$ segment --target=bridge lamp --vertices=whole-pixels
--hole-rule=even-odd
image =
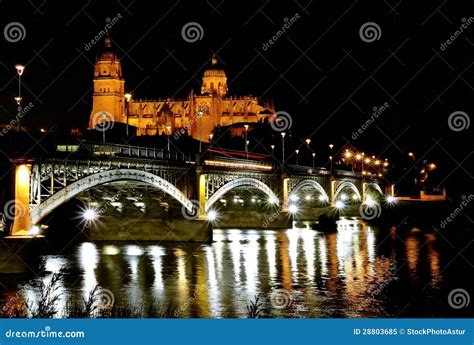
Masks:
[[[335,202],[335,208],[338,209],[344,209],[345,207],[345,206],[344,202],[343,202],[339,200]]]
[[[349,198],[348,197],[346,194],[342,194],[341,196],[341,200],[345,201]]]
[[[306,201],[310,201],[311,200],[311,196],[310,195],[306,195],[305,198]]]
[[[292,214],[296,214],[298,212],[298,208],[295,204],[291,204],[289,207],[289,212]]]
[[[269,196],[268,202],[272,205],[277,204],[277,199],[275,197],[271,196],[270,198]]]
[[[370,207],[374,207],[376,204],[375,200],[371,199],[373,198],[367,197],[365,203],[366,205]]]
[[[358,197],[355,193],[352,197],[353,200],[356,201],[358,200]]]
[[[91,208],[87,208],[83,213],[83,219],[87,221],[88,222],[93,222],[98,219],[99,214],[98,213],[95,209]]]
[[[41,230],[39,226],[36,225],[34,226],[30,229],[29,234],[32,236],[36,236],[40,234]]]
[[[214,210],[210,210],[208,213],[208,220],[212,222],[216,220],[217,218],[217,212]]]
[[[322,202],[326,202],[327,201],[327,197],[326,196],[321,194],[319,197],[319,200]]]
[[[296,195],[292,195],[290,198],[291,201],[295,202],[299,200],[299,197]]]
[[[397,198],[396,198],[392,196],[387,196],[386,199],[385,199],[388,204],[396,204],[398,202]]]

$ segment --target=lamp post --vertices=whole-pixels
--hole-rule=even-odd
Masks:
[[[17,72],[19,84],[18,89],[18,97],[15,97],[18,107],[17,108],[17,112],[18,116],[17,121],[17,130],[19,133],[20,129],[20,122],[21,102],[22,99],[21,94],[21,77],[24,71],[25,68],[26,67],[20,64],[16,64],[15,67]]]
[[[171,127],[169,124],[167,127],[166,125],[167,135],[167,149],[170,154],[170,133]]]
[[[127,139],[129,136],[129,103],[132,97],[133,96],[129,93],[127,93],[124,95],[126,102],[126,109],[125,107],[126,115],[126,133]]]
[[[333,170],[333,160],[332,151],[334,146],[333,144],[329,144],[330,154],[329,158],[330,160],[330,170],[332,176]]]
[[[311,153],[310,147],[311,139],[307,138],[305,141],[307,147],[308,153],[308,159],[310,156],[310,151]]]
[[[274,157],[274,151],[275,145],[272,144],[271,147],[271,156],[273,160]]]
[[[199,149],[199,153],[203,152],[202,151],[202,122],[203,112],[204,111],[200,110],[198,111],[198,115],[200,119],[200,132]]]
[[[313,152],[312,155],[312,164],[314,170],[315,167],[315,157],[316,153]]]
[[[246,159],[248,159],[248,142],[247,137],[248,129],[249,125],[247,124],[244,125],[245,131],[245,147]]]
[[[284,140],[286,133],[284,132],[281,133],[282,139],[282,164],[284,164],[285,160],[285,147],[284,142],[285,144]]]
[[[209,135],[209,139],[210,147],[212,147],[212,140],[214,135],[212,133],[210,134]]]
[[[296,156],[296,164],[298,167],[299,163],[298,157],[300,156],[298,156],[299,152],[299,150],[298,149],[295,150]]]

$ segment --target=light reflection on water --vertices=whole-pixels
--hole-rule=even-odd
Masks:
[[[246,317],[246,305],[259,294],[264,306],[264,315],[275,317],[375,317],[396,316],[396,310],[390,307],[390,294],[385,293],[395,283],[401,281],[409,285],[421,279],[435,288],[442,282],[439,253],[435,245],[436,237],[432,234],[421,234],[408,235],[403,241],[388,231],[381,231],[360,221],[347,219],[339,221],[337,233],[325,234],[306,228],[297,228],[286,230],[214,230],[214,242],[210,245],[174,243],[81,243],[71,254],[60,257],[52,255],[44,256],[47,274],[42,278],[46,281],[63,266],[68,266],[67,270],[80,272],[59,287],[64,295],[60,305],[63,311],[68,298],[78,299],[85,298],[96,285],[113,291],[117,304],[138,305],[158,304],[162,307],[172,306],[180,309],[179,317]],[[275,289],[287,289],[293,302],[284,309],[273,308],[269,297]],[[24,298],[34,301],[35,293],[30,289],[24,289]],[[429,271],[429,279],[419,273]]]

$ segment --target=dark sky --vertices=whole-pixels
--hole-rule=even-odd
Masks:
[[[88,1],[0,0],[2,35],[0,39],[0,121],[7,121],[15,110],[13,98],[18,90],[13,66],[19,62],[27,65],[24,77],[24,100],[35,105],[25,120],[26,124],[47,127],[57,124],[86,126],[91,108],[91,91],[94,59],[102,41],[86,51],[85,45],[104,28],[107,19],[122,15],[111,31],[113,42],[122,61],[127,90],[133,90],[135,98],[186,97],[191,87],[198,91],[202,73],[212,54],[216,53],[224,65],[230,82],[230,93],[238,95],[251,94],[264,99],[273,99],[276,109],[288,112],[293,120],[293,129],[303,138],[310,135],[315,143],[333,141],[339,145],[349,142],[383,156],[402,155],[411,150],[417,151],[418,157],[434,155],[472,185],[472,139],[468,140],[473,127],[457,132],[448,127],[448,116],[455,111],[466,112],[469,122],[474,113],[474,71],[473,62],[474,40],[474,21],[443,51],[440,46],[474,15],[474,1],[321,1],[309,0],[287,1],[231,1],[227,0],[191,1]],[[387,101],[389,108],[355,141],[350,137],[370,116],[373,107],[379,107]],[[199,23],[203,30],[202,39],[193,43],[185,42],[180,31],[189,22]],[[25,29],[24,40],[9,43],[3,30],[11,22],[20,22]],[[367,22],[376,23],[380,29],[378,39],[372,42],[363,41],[358,30]],[[264,51],[263,44],[269,41],[288,19],[296,15],[300,17],[275,43]]]

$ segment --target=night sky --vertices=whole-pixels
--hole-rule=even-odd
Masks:
[[[472,190],[472,127],[454,132],[448,125],[449,115],[456,111],[464,111],[469,122],[474,113],[474,69],[473,64],[474,34],[474,1],[341,1],[327,2],[307,0],[289,1],[162,1],[156,2],[135,0],[74,2],[33,0],[29,1],[1,0],[0,5],[2,35],[0,39],[0,122],[6,122],[14,116],[17,85],[14,64],[25,63],[23,97],[25,102],[33,102],[34,107],[24,120],[25,125],[49,128],[54,125],[67,127],[86,126],[91,112],[93,66],[96,53],[102,46],[102,41],[86,50],[86,46],[104,27],[108,18],[122,16],[110,31],[114,47],[121,58],[126,90],[133,91],[134,98],[186,97],[192,87],[198,93],[202,74],[213,54],[217,55],[226,70],[231,95],[255,95],[263,101],[272,99],[277,110],[288,112],[293,120],[293,134],[302,138],[311,137],[316,146],[325,147],[329,141],[337,145],[350,144],[391,159],[405,156],[408,151],[437,162],[449,181],[458,187],[462,184]],[[374,107],[379,107],[386,103],[390,106],[356,141],[351,136],[370,116]],[[199,23],[203,29],[202,39],[192,43],[182,39],[182,27],[190,22]],[[8,42],[4,30],[11,22],[20,22],[25,29],[23,40]],[[367,22],[376,23],[380,29],[377,40],[365,43],[358,30]],[[284,34],[267,49],[262,48],[281,28],[287,18],[299,17]],[[473,21],[445,50],[440,48],[470,17]]]

